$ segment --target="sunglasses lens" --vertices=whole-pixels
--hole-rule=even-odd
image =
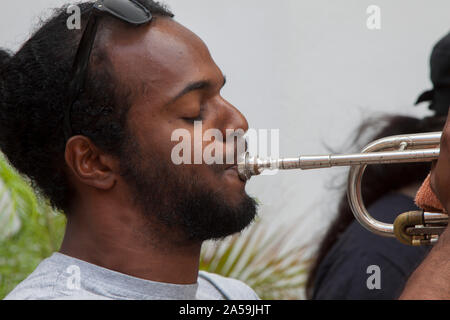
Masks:
[[[142,24],[148,22],[152,19],[151,13],[144,7],[140,4],[134,1],[130,0],[100,0],[95,3],[95,7],[100,11],[107,12],[120,19],[133,24]]]

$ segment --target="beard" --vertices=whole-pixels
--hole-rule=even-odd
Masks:
[[[159,158],[156,153],[151,157],[143,157],[138,144],[134,140],[127,142],[126,147],[120,158],[121,168],[121,175],[127,183],[134,194],[134,204],[139,207],[152,232],[159,232],[151,227],[155,221],[170,231],[181,235],[182,241],[202,242],[208,240],[217,240],[242,231],[254,220],[257,214],[257,204],[255,200],[247,195],[244,190],[241,201],[233,206],[226,199],[225,195],[221,189],[213,190],[197,174],[185,167],[176,166],[169,161]]]

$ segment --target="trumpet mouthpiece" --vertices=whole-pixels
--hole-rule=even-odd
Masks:
[[[257,162],[255,158],[251,157],[250,156],[248,152],[241,154],[238,158],[238,165],[237,163],[238,172],[239,176],[242,181],[246,181],[250,179],[252,176],[261,174],[260,173],[260,171],[256,163]]]

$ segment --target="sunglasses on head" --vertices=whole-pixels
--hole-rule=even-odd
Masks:
[[[152,20],[152,14],[141,4],[133,0],[97,0],[94,4],[77,50],[71,72],[71,80],[68,89],[68,101],[65,107],[63,125],[66,142],[73,134],[71,119],[71,112],[74,104],[77,100],[85,84],[91,53],[96,36],[99,18],[103,15],[109,15],[132,25],[140,25],[148,23]]]

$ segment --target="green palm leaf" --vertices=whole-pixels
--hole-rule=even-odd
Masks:
[[[40,262],[59,248],[63,235],[65,223],[64,216],[53,211],[45,201],[36,196],[28,181],[22,177],[9,165],[4,157],[0,155],[0,282],[0,300],[33,271]]]
[[[206,271],[241,280],[254,289],[261,299],[299,299],[303,297],[303,291],[307,272],[311,261],[305,257],[305,247],[297,247],[283,253],[283,249],[293,232],[293,227],[287,230],[269,232],[261,220],[256,222],[247,230],[241,234],[234,235],[219,243],[215,242],[208,242],[203,245],[201,257],[200,269]]]

